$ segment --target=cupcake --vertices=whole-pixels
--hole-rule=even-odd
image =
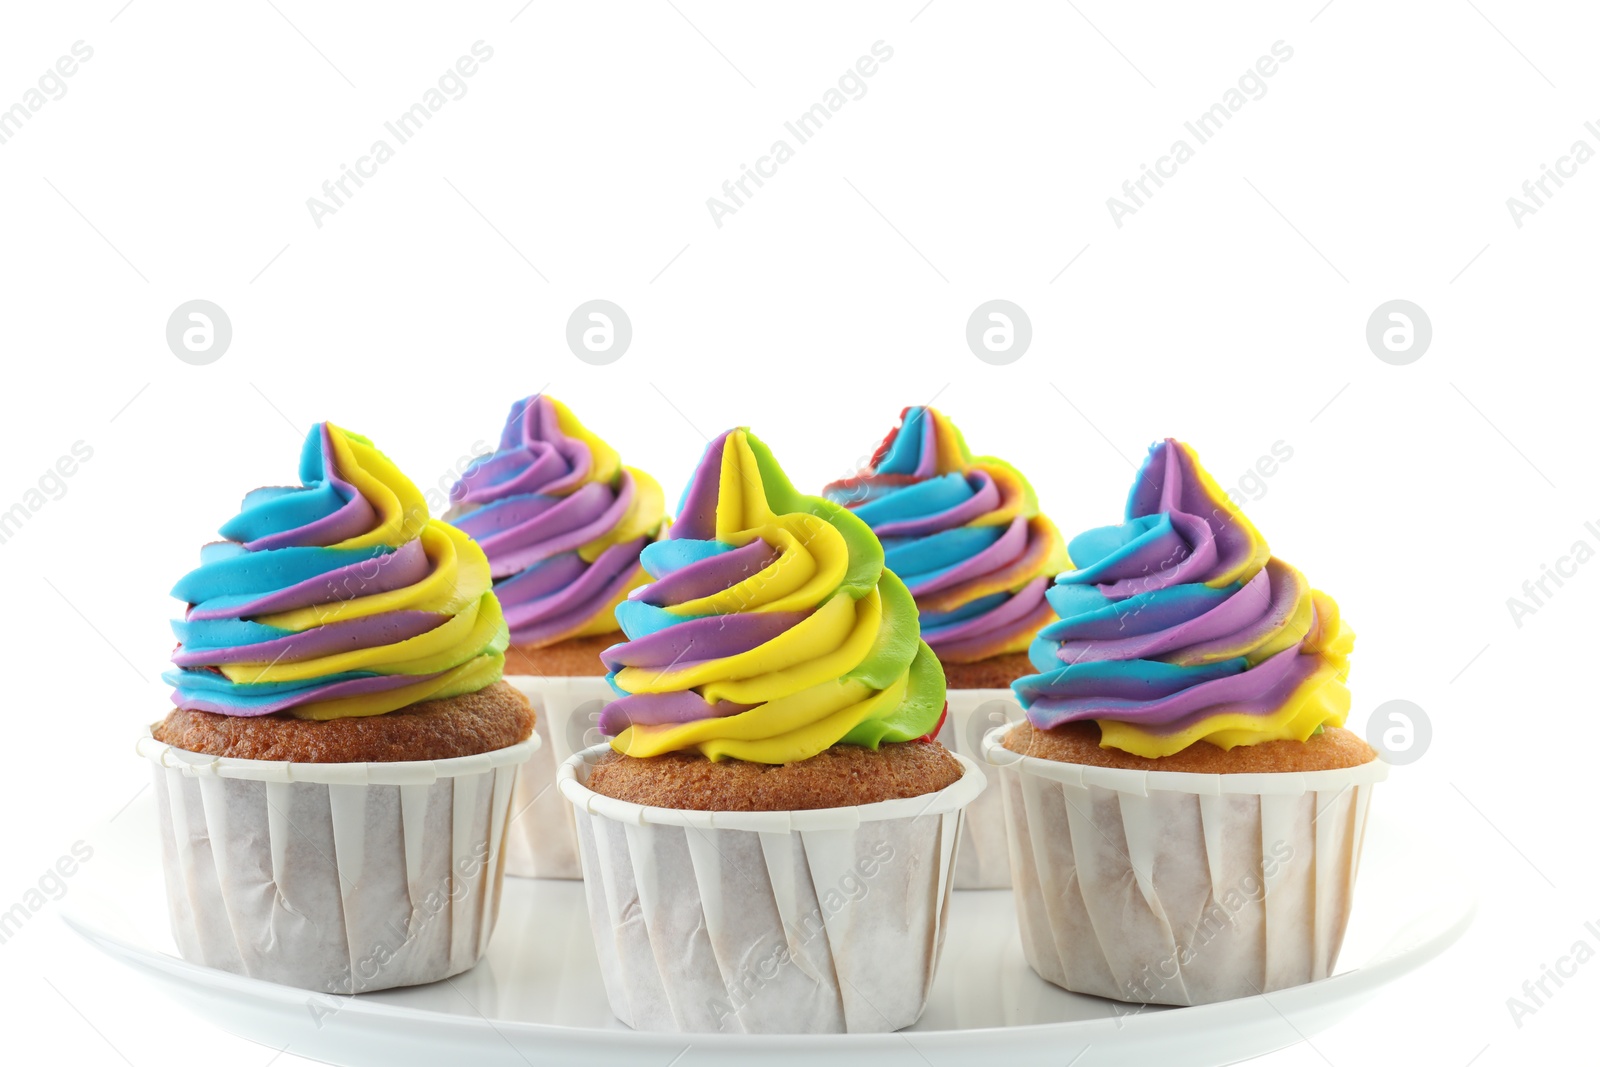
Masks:
[[[1026,651],[1041,627],[1054,618],[1045,594],[1053,575],[1070,564],[1059,532],[1040,511],[1033,488],[1015,468],[997,458],[972,456],[958,428],[933,407],[904,408],[900,423],[877,447],[866,470],[825,487],[824,495],[870,525],[884,545],[886,566],[904,580],[917,601],[923,637],[941,661],[949,689],[949,715],[939,740],[981,765],[981,736],[995,725],[1022,717],[1009,686],[1013,679],[1033,671]],[[969,808],[956,880],[957,889],[1004,888],[1011,884],[998,791],[990,791]]]
[[[496,922],[514,768],[538,746],[526,698],[500,680],[507,633],[482,551],[460,531],[429,517],[422,495],[367,439],[325,422],[312,428],[300,456],[300,486],[256,489],[172,592],[189,606],[174,628],[173,711],[139,740],[138,751],[152,761],[173,934],[184,959],[219,969],[322,992],[347,993],[437,981],[476,964]]]
[[[1030,651],[1037,672],[1013,683],[1027,721],[988,734],[984,754],[1000,771],[1019,921],[1026,958],[1040,977],[1070,990],[1138,1003],[1197,1004],[1256,994],[1319,980],[1332,972],[1348,918],[1372,786],[1387,770],[1362,739],[1342,728],[1351,700],[1345,682],[1353,637],[1331,596],[1311,588],[1299,571],[1269,554],[1266,542],[1202,468],[1191,448],[1169,439],[1153,446],[1134,482],[1123,524],[1084,532],[1068,545],[1077,568],[1059,575],[1046,596],[1060,619],[1041,630]]]
[[[517,776],[507,872],[531,877],[576,878],[581,876],[573,814],[553,787],[556,767],[571,753],[601,740],[593,725],[610,694],[599,653],[619,636],[614,607],[647,579],[639,563],[640,549],[660,536],[665,526],[662,488],[647,473],[621,465],[617,452],[583,426],[559,401],[540,394],[513,404],[496,451],[470,465],[450,494],[455,505],[447,517],[477,542],[485,553],[510,632],[506,678],[533,701],[544,746]]]
[[[764,444],[741,428],[713,440],[690,481],[669,538],[645,547],[640,559],[653,580],[616,609],[627,640],[602,653],[618,697],[603,710],[599,726],[612,740],[567,760],[558,781],[577,814],[589,908],[607,996],[617,1018],[637,1029],[753,1033],[887,1032],[913,1023],[924,1007],[943,940],[962,809],[985,784],[976,766],[933,741],[946,701],[939,661],[919,636],[915,600],[885,564],[872,530],[842,507],[796,492]]]

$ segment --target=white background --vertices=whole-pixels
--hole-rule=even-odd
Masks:
[[[1466,2],[1186,5],[904,3],[811,5],[505,3],[331,10],[299,0],[6,5],[0,35],[0,107],[10,106],[79,39],[94,55],[0,150],[0,266],[8,404],[0,428],[0,511],[18,501],[79,440],[94,454],[0,551],[14,769],[1,780],[0,910],[20,900],[88,826],[120,809],[147,781],[131,738],[165,711],[171,585],[250,487],[292,479],[304,429],[325,417],[369,435],[424,486],[497,432],[511,400],[546,387],[676,497],[708,433],[748,423],[806,487],[849,473],[908,405],[936,398],[976,448],[1019,464],[1065,533],[1118,520],[1134,464],[1155,437],[1183,437],[1227,486],[1281,440],[1294,451],[1246,508],[1277,551],[1337,598],[1358,634],[1352,727],[1396,697],[1425,708],[1434,740],[1380,792],[1376,814],[1438,839],[1479,880],[1483,911],[1464,943],[1336,1028],[1264,1061],[1278,1066],[1396,1062],[1493,1065],[1594,1056],[1585,1025],[1600,991],[1600,962],[1589,964],[1519,1029],[1505,1004],[1600,919],[1592,820],[1593,646],[1600,564],[1586,565],[1518,627],[1505,602],[1600,521],[1592,458],[1594,265],[1600,162],[1581,169],[1519,229],[1505,203],[1600,118],[1594,13],[1573,5]],[[7,1048],[83,1062],[266,1064],[274,1053],[188,1019],[67,933],[52,901],[0,950]],[[1280,39],[1294,56],[1143,208],[1116,227],[1105,201],[1161,154]],[[494,58],[319,229],[305,205],[481,39]],[[720,229],[705,205],[881,39],[894,57]],[[635,339],[617,363],[587,366],[565,348],[565,321],[579,303],[599,296],[627,309]],[[208,367],[180,363],[164,342],[167,316],[195,297],[221,304],[234,327],[229,351]],[[1363,338],[1369,314],[1395,297],[1421,304],[1433,322],[1432,347],[1408,367],[1381,363]],[[1030,314],[1033,346],[1008,367],[980,363],[963,338],[973,308],[999,296]]]

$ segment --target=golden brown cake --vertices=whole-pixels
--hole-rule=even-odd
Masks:
[[[623,639],[620,631],[605,634],[573,638],[543,647],[512,645],[506,651],[505,674],[541,677],[603,677],[608,671],[600,659],[600,652]]]
[[[470,694],[417,703],[385,714],[316,721],[281,713],[246,718],[178,708],[151,729],[156,740],[188,751],[223,757],[308,763],[385,762],[444,759],[493,751],[526,740],[533,731],[534,714],[525,696],[502,680]]]
[[[836,745],[811,758],[788,764],[767,764],[730,759],[714,762],[697,753],[680,751],[643,759],[609,751],[593,768],[586,784],[594,791],[613,798],[649,806],[694,810],[739,811],[782,811],[842,807],[931,794],[950,785],[962,776],[962,766],[937,742],[884,743],[877,752],[856,745]]]
[[[1025,652],[998,655],[967,663],[942,661],[948,690],[977,689],[1007,689],[1013,680],[1036,671]]]
[[[1010,751],[1043,759],[1101,767],[1214,774],[1241,773],[1299,772],[1355,767],[1376,759],[1376,752],[1357,735],[1343,728],[1327,728],[1305,741],[1277,740],[1225,749],[1200,741],[1174,754],[1157,758],[1148,758],[1100,745],[1100,726],[1092,720],[1069,723],[1042,732],[1025,720],[1006,733],[1002,745]]]

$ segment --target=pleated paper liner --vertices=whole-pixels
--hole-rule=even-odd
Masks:
[[[541,746],[538,738],[480,755],[433,761],[319,764],[223,758],[189,752],[155,741],[146,731],[136,748],[152,765],[172,930],[183,959],[210,967],[315,991],[342,994],[437,981],[470,968],[481,958],[496,922],[505,860],[503,847],[516,768]]]
[[[573,812],[556,787],[556,771],[573,753],[605,741],[598,729],[599,712],[617,696],[603,677],[552,677],[507,674],[505,680],[527,696],[536,713],[536,730],[544,745],[518,772],[513,792],[511,830],[507,845],[506,873],[515,877],[582,879],[576,824]]]
[[[982,736],[995,726],[1020,721],[1024,712],[1010,689],[950,689],[947,694],[948,712],[936,738],[949,750],[973,761],[990,785],[966,810],[954,881],[956,890],[1010,888],[1011,878],[1002,805],[995,771],[982,759]]]
[[[1299,773],[1200,774],[1093,767],[1023,756],[1002,747],[1006,727],[996,727],[984,737],[984,757],[999,770],[1018,918],[1025,956],[1040,977],[1067,989],[1128,1002],[1192,1005],[1248,996],[1316,981],[1332,974],[1349,917],[1372,787],[1387,776],[1388,765],[1378,760],[1353,768]]]
[[[677,1032],[826,1033],[893,1031],[912,1024],[924,1010],[945,934],[963,810],[985,787],[985,778],[973,762],[959,756],[964,776],[944,789],[929,795],[842,808],[781,812],[706,812],[643,806],[599,795],[585,786],[591,767],[608,749],[598,745],[562,763],[558,785],[576,812],[590,916],[607,997],[615,1016],[634,1029]]]

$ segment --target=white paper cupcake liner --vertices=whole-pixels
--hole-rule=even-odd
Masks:
[[[513,790],[511,827],[507,843],[506,873],[510,876],[557,879],[582,879],[576,822],[570,805],[563,800],[556,786],[556,769],[574,753],[605,741],[598,729],[599,711],[617,696],[603,677],[552,677],[507,674],[505,680],[527,696],[536,713],[536,730],[544,745],[518,772]]]
[[[1003,889],[1012,886],[1002,802],[995,773],[984,760],[981,747],[984,735],[996,726],[1021,721],[1024,713],[1010,688],[1004,689],[950,689],[947,694],[948,712],[936,738],[951,751],[973,761],[993,788],[987,789],[966,808],[954,881],[954,889]]]
[[[504,862],[503,846],[515,769],[539,747],[538,737],[481,755],[433,761],[319,764],[222,758],[181,750],[154,740],[147,731],[135,747],[152,762],[172,931],[184,959],[238,974],[322,992],[343,994],[437,981],[472,967],[483,954],[497,917]]]
[[[1336,962],[1349,914],[1372,787],[1387,776],[1387,765],[1378,759],[1355,768],[1298,773],[1220,774],[1153,772],[1084,766],[1018,755],[1001,746],[1007,727],[998,727],[984,738],[984,757],[999,770],[1024,956],[1040,977],[1070,990],[1131,1002],[1194,1005],[1268,992],[1327,978]]]
[[[962,757],[963,778],[932,795],[842,808],[784,812],[703,812],[643,806],[598,795],[584,784],[604,745],[567,759],[558,773],[559,788],[576,810],[591,922],[608,1000],[617,1018],[635,1029],[686,1032],[777,1033],[884,1032],[911,1025],[923,1011],[944,938],[963,808],[986,786],[978,767]]]

